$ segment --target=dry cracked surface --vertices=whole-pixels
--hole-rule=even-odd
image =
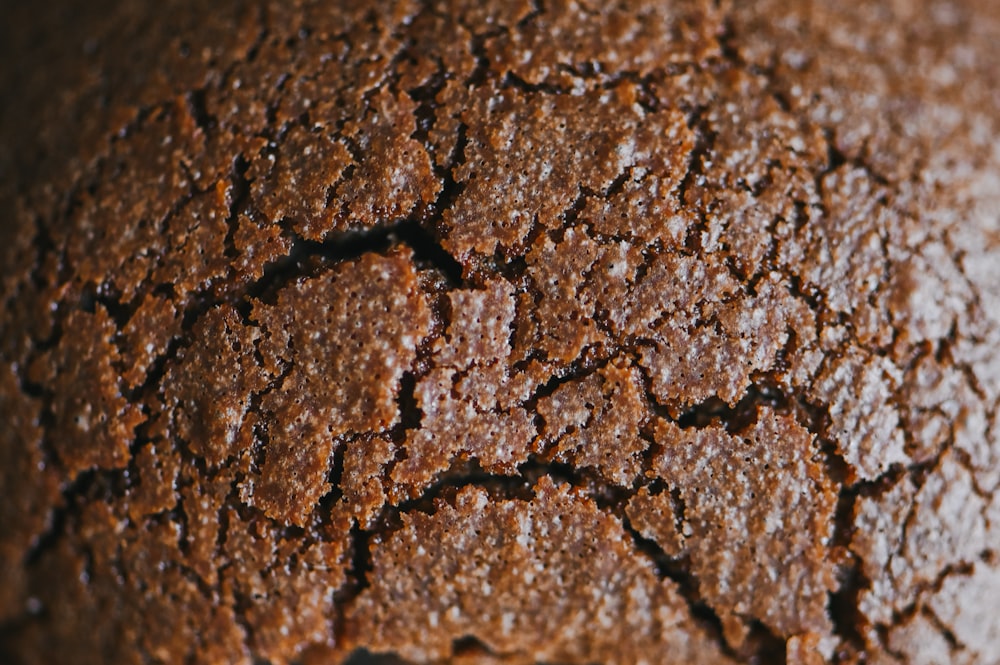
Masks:
[[[684,0],[589,5],[576,2],[219,2],[210,13],[184,0],[150,6],[120,2],[4,9],[0,171],[0,360],[0,658],[13,663],[340,663],[358,648],[424,663],[995,663],[1000,661],[1000,162],[1000,14],[991,2],[737,3]]]

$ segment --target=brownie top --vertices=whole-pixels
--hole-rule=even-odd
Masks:
[[[341,662],[354,648],[396,653],[415,662],[905,662],[993,662],[1000,639],[1000,416],[1000,8],[995,3],[630,1],[592,7],[574,2],[218,2],[57,3],[0,9],[0,267],[0,656],[37,664],[62,654],[79,662]]]

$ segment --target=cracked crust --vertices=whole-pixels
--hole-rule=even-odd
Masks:
[[[566,663],[992,663],[1000,659],[995,591],[1000,585],[1000,162],[1000,15],[990,3],[871,2],[858,7],[809,2],[628,2],[596,7],[565,2],[214,3],[210,13],[188,0],[169,0],[153,9],[124,1],[3,9],[1,85],[15,102],[0,106],[0,308],[0,660],[22,663],[344,662],[353,650],[398,654],[415,662]]]

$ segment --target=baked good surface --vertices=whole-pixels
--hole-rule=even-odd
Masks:
[[[990,2],[566,2],[218,2],[173,1],[63,3],[2,8],[0,138],[0,661],[18,663],[341,663],[359,649],[419,663],[1000,663],[1000,6]]]

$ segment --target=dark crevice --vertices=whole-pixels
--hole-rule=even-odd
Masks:
[[[105,473],[94,470],[80,472],[76,478],[61,489],[60,503],[50,514],[46,528],[36,539],[24,556],[24,565],[28,568],[34,566],[45,553],[54,548],[57,543],[68,531],[70,524],[84,504],[86,498],[101,494],[101,486],[108,483]]]
[[[337,592],[345,597],[355,597],[371,585],[369,577],[374,568],[372,560],[372,533],[355,526],[350,532],[351,552],[351,563],[348,575],[349,582]]]
[[[317,241],[297,237],[286,255],[266,266],[260,279],[249,285],[240,299],[245,306],[251,300],[256,299],[270,302],[278,291],[291,282],[317,275],[335,265],[359,258],[368,253],[385,253],[395,246],[404,245],[411,249],[414,261],[418,268],[438,271],[453,285],[462,285],[462,266],[440,244],[435,235],[419,222],[414,220],[403,220],[396,223],[362,230],[345,231],[333,234],[325,240]]]
[[[785,641],[756,621],[750,622],[748,638],[738,649],[730,645],[724,637],[721,618],[701,596],[697,577],[690,571],[690,560],[686,557],[673,558],[667,555],[657,543],[641,535],[631,524],[627,517],[621,517],[623,527],[632,540],[637,551],[654,563],[658,577],[673,581],[676,590],[687,605],[692,618],[720,648],[725,655],[737,661],[766,664],[785,663]]]
[[[677,199],[683,203],[688,204],[688,192],[694,187],[700,186],[702,182],[705,158],[709,155],[715,136],[709,131],[708,122],[705,116],[707,109],[703,107],[697,107],[688,112],[687,126],[695,133],[695,141],[691,151],[688,156],[688,163],[685,174],[677,188]],[[692,207],[697,211],[701,207],[697,205]]]
[[[855,658],[865,652],[865,639],[859,627],[866,622],[859,608],[860,593],[870,586],[870,582],[864,578],[859,561],[855,560],[848,566],[841,569],[839,577],[839,588],[829,595],[828,612],[833,625],[833,632],[840,640],[840,644],[834,656],[834,662],[855,662]]]
[[[402,431],[418,429],[423,415],[418,405],[415,394],[417,379],[412,371],[403,372],[400,382],[400,386],[396,401],[400,416],[398,427]]]
[[[737,652],[741,654],[746,654],[746,660],[755,665],[784,665],[787,661],[787,641],[758,620],[753,620],[748,625],[749,631],[744,645]]]
[[[605,354],[590,354],[585,350],[579,359],[559,369],[543,384],[539,385],[523,405],[526,411],[533,414],[537,414],[537,406],[540,401],[551,396],[562,386],[571,383],[582,380],[599,370],[607,366],[618,354],[613,352]]]
[[[527,500],[533,497],[533,487],[530,479],[525,474],[531,469],[528,463],[523,464],[523,474],[506,476],[490,473],[483,470],[477,459],[459,460],[450,470],[443,473],[417,496],[405,500],[394,506],[387,505],[376,522],[384,532],[393,532],[401,526],[399,519],[400,514],[416,511],[434,515],[437,509],[436,503],[441,500],[452,504],[456,496],[462,489],[471,486],[481,487],[497,498],[518,498]]]
[[[572,91],[549,83],[529,83],[513,72],[507,71],[501,82],[501,88],[512,88],[529,94],[568,95]]]
[[[205,133],[211,132],[217,125],[216,119],[207,111],[206,94],[204,87],[191,92],[186,96],[186,100],[188,111],[198,127]]]
[[[122,302],[122,295],[119,290],[108,282],[102,282],[97,288],[94,297],[98,303],[102,305],[114,322],[117,331],[121,334],[139,305],[141,296],[137,295],[131,302]]]
[[[169,340],[163,353],[154,358],[148,366],[145,378],[139,385],[125,394],[126,399],[132,403],[140,403],[144,397],[154,394],[159,389],[167,370],[169,363],[176,358],[178,353],[182,347],[182,337],[176,336]]]
[[[55,253],[57,249],[47,226],[41,218],[36,218],[35,224],[36,232],[32,240],[32,246],[35,252],[34,265],[36,269],[29,271],[29,278],[33,286],[41,292],[47,287],[51,286],[43,276],[43,271],[37,268],[44,266],[48,256]],[[65,216],[69,219],[71,213],[67,210]],[[66,262],[61,260],[60,265]]]
[[[244,643],[248,649],[252,650],[255,640],[255,632],[253,624],[248,618],[248,613],[253,605],[252,601],[245,594],[234,590],[233,595],[233,616],[235,621],[245,634]],[[254,658],[255,665],[265,661]]]
[[[224,241],[224,255],[231,259],[238,256],[238,252],[235,246],[235,235],[238,225],[239,214],[247,203],[250,192],[250,186],[246,176],[250,165],[241,152],[233,159],[230,170],[230,176],[231,187],[228,194],[229,202],[229,209],[226,221],[227,231]]]
[[[597,196],[595,192],[580,184],[577,188],[577,194],[570,206],[563,211],[560,215],[563,223],[561,228],[552,230],[553,241],[560,242],[563,238],[566,230],[576,226],[580,214],[586,206],[588,198],[593,198]],[[612,183],[611,187],[614,187],[616,183]],[[617,181],[622,179],[622,176],[619,177]]]
[[[371,530],[366,530],[355,525],[350,529],[348,554],[350,563],[346,571],[346,582],[333,591],[332,599],[335,615],[332,619],[334,638],[337,644],[351,643],[355,639],[348,614],[361,593],[370,586],[370,575],[373,570],[372,554],[371,550],[374,544],[375,532]]]
[[[822,453],[828,476],[840,489],[834,515],[834,533],[831,543],[833,547],[841,548],[845,551],[850,547],[855,528],[854,523],[855,512],[858,493],[847,481],[853,474],[841,455],[835,452],[832,445],[828,442],[821,442],[820,449]]]
[[[348,656],[343,665],[408,665],[409,661],[406,661],[397,655],[390,653],[374,653],[364,649],[357,649]]]
[[[516,23],[516,28],[522,31],[532,23],[540,16],[545,13],[546,9],[543,0],[532,0],[532,9]]]
[[[428,81],[419,86],[408,91],[409,97],[418,104],[414,112],[416,128],[410,137],[428,147],[428,153],[433,154],[429,148],[430,144],[429,135],[436,121],[436,113],[437,108],[436,97],[443,90],[448,79],[448,75],[444,63],[438,58],[434,58],[438,68]]]
[[[729,15],[723,19],[721,33],[716,37],[718,42],[722,59],[736,69],[743,69],[748,66],[736,45],[736,37],[732,19]]]
[[[403,223],[396,226],[394,236],[413,251],[414,260],[418,268],[436,270],[444,276],[450,286],[457,287],[463,285],[463,266],[442,245],[437,234],[426,225],[413,222]]]
[[[97,295],[97,285],[93,282],[88,282],[81,286],[79,296],[77,307],[80,311],[90,314],[96,313]]]
[[[928,619],[935,627],[948,644],[953,652],[964,650],[964,645],[958,640],[951,628],[944,623],[932,610],[925,608],[925,615]]]
[[[476,64],[474,69],[463,83],[469,88],[475,88],[484,87],[494,73],[490,68],[490,60],[489,55],[486,50],[486,41],[502,33],[496,31],[480,34],[476,34],[466,26],[462,25],[472,33],[469,50],[475,60]]]
[[[473,635],[469,634],[453,640],[451,649],[453,657],[478,658],[486,657],[491,658],[502,657],[502,654],[498,654],[488,647],[484,642]]]
[[[324,524],[329,525],[331,516],[335,513],[337,504],[343,499],[342,482],[345,463],[345,454],[348,446],[357,445],[364,445],[366,437],[354,437],[346,436],[337,438],[332,451],[327,479],[330,489],[325,495],[321,497],[316,507],[315,513]]]
[[[628,490],[611,486],[593,469],[577,468],[570,464],[542,460],[535,456],[529,456],[528,460],[518,465],[516,471],[508,475],[493,473],[484,470],[475,458],[457,460],[450,469],[440,474],[434,482],[421,489],[419,493],[394,504],[386,504],[368,532],[377,535],[382,542],[402,527],[401,515],[413,512],[419,512],[431,515],[436,514],[439,501],[453,505],[456,497],[465,487],[483,488],[495,501],[512,500],[530,501],[535,497],[534,489],[540,478],[545,477],[585,490],[590,498],[603,510],[622,508],[628,496]]]
[[[744,431],[756,420],[758,409],[766,406],[780,413],[793,413],[793,403],[775,384],[761,381],[747,387],[743,398],[733,406],[716,397],[711,397],[700,403],[683,409],[663,407],[652,398],[655,410],[661,415],[675,421],[677,425],[683,429],[691,428],[700,429],[714,425],[722,425],[729,433],[739,433]]]

